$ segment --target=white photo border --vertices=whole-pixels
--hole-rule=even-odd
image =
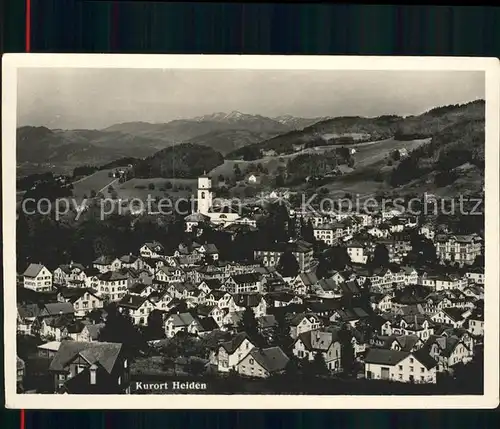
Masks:
[[[495,58],[444,57],[310,56],[199,55],[47,54],[4,54],[2,61],[3,80],[2,85],[3,237],[4,299],[4,358],[6,407],[16,409],[211,409],[376,409],[384,408],[401,409],[496,408],[499,404],[499,287],[500,283],[499,270],[500,261],[499,242],[499,155],[500,135],[499,131],[500,101],[500,61]],[[16,275],[16,154],[17,74],[18,68],[73,68],[210,69],[321,70],[412,71],[418,70],[451,71],[483,71],[485,76],[486,121],[485,137],[485,205],[486,209],[485,224],[485,280],[485,322],[487,326],[484,343],[484,395],[388,396],[342,395],[191,395],[187,394],[157,395],[71,395],[37,394],[17,394],[16,389],[16,299],[15,295]]]

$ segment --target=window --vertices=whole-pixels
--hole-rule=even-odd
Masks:
[[[421,367],[421,373],[424,373],[425,371],[424,367]]]
[[[250,357],[249,362],[252,366],[254,363],[254,359],[252,358],[251,359]]]
[[[410,363],[414,363],[414,359],[412,358],[410,358],[409,361]]]
[[[403,370],[403,366],[401,365],[398,366],[398,367],[401,372]]]
[[[414,367],[412,366],[410,366],[410,372],[413,372],[414,371]]]
[[[127,368],[128,362],[126,358],[124,361],[124,368]]]
[[[401,374],[400,373],[398,377],[400,381],[401,380],[403,379],[403,375]]]
[[[426,379],[425,378],[424,376],[421,376],[420,379],[422,382]]]
[[[122,376],[118,377],[118,384],[121,385],[121,377]]]

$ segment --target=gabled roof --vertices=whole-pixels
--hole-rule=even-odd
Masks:
[[[38,304],[18,304],[17,308],[20,318],[24,319],[27,318],[37,318],[40,313],[42,309]]]
[[[37,276],[44,267],[45,269],[44,265],[40,264],[31,263],[28,267],[23,274],[24,278],[25,277],[33,278]]]
[[[392,366],[396,365],[410,355],[410,353],[405,351],[400,351],[388,349],[376,348],[370,348],[367,352],[364,360],[365,363],[386,365]]]
[[[214,305],[199,305],[196,309],[197,314],[201,316],[208,316],[213,310],[218,308],[218,306]]]
[[[98,364],[104,368],[109,374],[113,371],[114,366],[122,348],[122,343],[94,342],[62,341],[60,346],[49,367],[50,371],[64,371],[68,370],[68,365],[73,361],[75,357],[79,355],[91,364]]]
[[[99,275],[98,278],[100,280],[109,282],[112,281],[120,281],[129,279],[128,275],[122,273],[117,271],[108,271],[104,273]]]
[[[399,336],[391,336],[389,340],[391,344],[395,341],[398,343],[402,351],[406,351],[410,352],[411,350],[418,342],[420,340],[418,336],[414,335],[403,335]]]
[[[250,353],[250,356],[266,370],[270,373],[276,372],[284,370],[288,363],[289,359],[280,347],[270,347],[265,349],[253,348]]]
[[[451,319],[456,322],[464,320],[463,315],[465,311],[462,309],[457,308],[453,307],[447,307],[449,308],[444,308],[442,311]]]
[[[188,326],[192,323],[196,321],[196,319],[190,314],[192,313],[185,312],[187,313],[173,314],[171,317],[173,326],[175,327],[179,327]]]
[[[81,264],[75,263],[71,263],[73,264],[64,264],[59,266],[58,268],[62,270],[64,273],[69,274],[71,273],[74,268],[78,268],[79,270],[84,271],[85,269],[85,267]]]
[[[257,318],[257,323],[260,329],[264,329],[271,328],[275,327],[277,325],[277,321],[274,315],[270,314],[272,315],[265,315]]]
[[[298,313],[300,314],[291,315],[287,315],[287,319],[289,320],[290,326],[297,326],[302,322],[305,317],[309,320],[313,319],[317,319],[317,316],[313,314],[303,313]]]
[[[138,257],[134,255],[130,254],[129,255],[125,255],[120,257],[119,260],[124,263],[128,264],[132,264],[136,262],[138,259]]]
[[[215,320],[211,317],[204,317],[206,318],[202,318],[198,319],[198,324],[199,322],[200,327],[199,331],[204,332],[211,332],[214,330],[218,329],[218,326]]]
[[[245,332],[241,332],[237,334],[230,340],[221,343],[219,347],[223,347],[226,351],[229,354],[233,354],[237,349],[243,342],[246,339],[251,342],[250,338],[248,336]]]
[[[257,283],[260,279],[261,276],[257,273],[247,273],[243,274],[236,274],[231,276],[234,281],[239,284],[253,283]]]
[[[305,272],[299,274],[299,277],[305,286],[310,286],[314,285],[318,282],[318,278],[315,272]]]
[[[116,304],[120,307],[123,307],[135,310],[139,309],[144,303],[144,302],[148,300],[148,298],[142,296],[129,294],[125,296]]]
[[[73,314],[75,310],[72,304],[68,302],[63,302],[65,303],[48,303],[44,305],[44,315],[52,315],[69,314]]]
[[[164,248],[162,244],[157,241],[153,241],[151,242],[147,242],[142,246],[145,246],[150,250],[154,252],[156,251],[156,248],[159,248],[162,252]]]

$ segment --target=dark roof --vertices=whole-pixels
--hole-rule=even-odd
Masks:
[[[250,353],[250,356],[266,370],[270,373],[276,372],[284,370],[288,363],[289,359],[280,347],[271,347],[266,349],[253,348]]]
[[[231,340],[220,343],[220,347],[222,347],[226,350],[228,354],[231,354],[235,352],[238,347],[242,344],[245,339],[251,341],[247,334],[245,332],[241,332],[231,339]]]
[[[237,306],[242,307],[254,307],[258,306],[261,302],[262,301],[262,297],[263,296],[258,293],[243,293],[239,294],[233,294],[232,296],[234,301]]]
[[[212,317],[205,317],[207,318],[202,318],[198,319],[199,325],[202,327],[201,331],[207,332],[211,332],[214,330],[218,329],[218,325]]]
[[[129,255],[125,255],[119,258],[121,262],[128,264],[132,264],[136,262],[138,259],[138,257],[134,255],[130,254]]]
[[[48,303],[44,305],[44,309],[47,314],[45,315],[51,315],[70,314],[74,313],[74,308],[72,304],[68,302],[63,302],[65,303]]]
[[[246,273],[244,274],[237,274],[232,276],[233,280],[237,283],[240,284],[251,283],[255,283],[259,281],[261,276],[257,273]]]
[[[125,296],[116,304],[120,307],[124,307],[126,308],[135,309],[133,310],[140,308],[148,298],[146,297],[141,296],[137,295],[131,295],[129,294]]]
[[[443,312],[448,316],[454,321],[458,321],[463,320],[464,311],[465,310],[453,307],[443,308]]]
[[[37,304],[25,304],[21,305],[19,303],[17,308],[19,315],[22,319],[27,318],[37,318],[41,311],[41,307]]]
[[[108,373],[112,372],[118,356],[122,348],[122,343],[94,342],[62,341],[60,346],[49,367],[50,371],[66,371],[67,367],[76,356],[80,355],[92,365],[97,363],[105,369]]]
[[[393,366],[397,364],[410,355],[409,352],[378,348],[370,348],[367,353],[364,359],[365,363],[380,364]]]
[[[28,267],[23,274],[23,276],[33,278],[37,276],[44,267],[44,265],[40,264],[31,263]]]
[[[412,354],[415,358],[416,359],[429,370],[429,369],[434,368],[437,364],[437,362],[431,357],[426,349],[422,348],[412,353]]]
[[[127,275],[117,271],[108,271],[98,276],[99,280],[106,281],[119,281],[128,279]]]

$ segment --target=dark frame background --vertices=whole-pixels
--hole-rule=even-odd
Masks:
[[[26,52],[26,24],[30,24],[29,50],[33,52],[118,53],[157,53],[351,55],[500,56],[500,8],[492,6],[416,6],[341,4],[308,2],[277,4],[228,2],[224,3],[127,1],[79,0],[6,0],[2,5],[3,31],[1,42],[3,52]],[[3,409],[1,427],[26,429],[83,428],[110,429],[130,427],[167,429],[191,427],[200,428],[272,427],[278,429],[327,427],[332,428],[383,428],[387,427],[472,428],[498,427],[498,410],[481,411],[449,410],[425,412],[417,411],[350,411],[221,411],[117,412],[90,411],[68,412],[26,411],[22,420],[20,411]],[[30,20],[26,15],[28,1],[31,9]]]

